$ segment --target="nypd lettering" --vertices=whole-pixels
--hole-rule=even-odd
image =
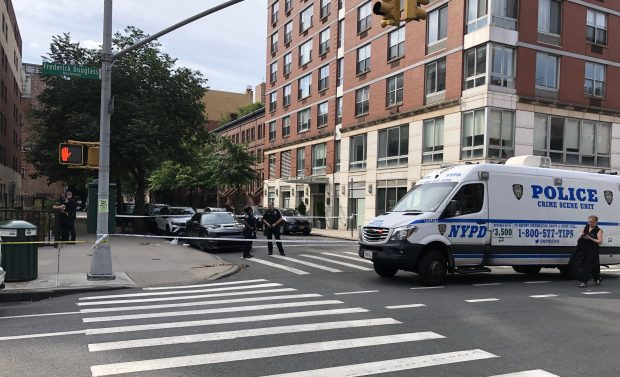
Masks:
[[[467,225],[451,225],[450,230],[448,234],[448,238],[484,238],[486,235],[488,230],[487,226]]]
[[[595,189],[580,188],[556,186],[549,186],[531,185],[532,191],[532,198],[538,200],[538,207],[545,208],[578,209],[594,209],[594,203],[598,203],[599,200],[597,190]]]

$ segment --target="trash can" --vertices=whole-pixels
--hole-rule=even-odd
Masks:
[[[9,244],[7,245],[1,245],[2,258],[1,265],[6,272],[5,281],[10,282],[34,280],[38,275],[38,248],[37,244],[25,244],[13,245]],[[37,227],[30,223],[19,220],[13,220],[0,223],[0,239],[4,242],[20,242],[37,241]]]
[[[97,230],[98,200],[98,180],[95,180],[88,184],[88,196],[87,219],[87,233],[92,234],[96,234]],[[109,186],[108,215],[108,233],[115,233],[116,225],[116,183],[110,183]]]

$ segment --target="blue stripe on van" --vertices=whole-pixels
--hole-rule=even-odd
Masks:
[[[572,254],[490,254],[488,258],[499,258],[497,259],[506,258],[563,258],[570,257]],[[485,254],[453,254],[454,258],[483,258]]]
[[[466,219],[460,218],[451,218],[449,219],[421,219],[412,221],[410,224],[433,223],[470,223],[475,222],[494,223],[498,223],[535,224],[550,224],[573,225],[585,226],[588,223],[584,221],[572,221],[550,220],[528,220],[506,219],[480,219],[470,218]],[[616,222],[599,222],[599,225],[604,226],[619,226],[620,223]]]

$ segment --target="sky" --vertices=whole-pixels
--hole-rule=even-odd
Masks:
[[[159,39],[165,51],[179,60],[178,65],[199,70],[208,81],[209,89],[239,92],[244,92],[247,86],[254,86],[265,79],[265,67],[267,7],[265,0],[246,0],[228,8],[190,24]],[[85,47],[93,48],[102,44],[103,0],[12,0],[15,10],[23,44],[22,60],[26,63],[40,63],[48,51],[52,36],[70,32],[73,41],[79,41]],[[119,31],[130,25],[140,28],[148,34],[153,34],[175,23],[223,2],[223,0],[115,0],[113,7],[113,32]]]

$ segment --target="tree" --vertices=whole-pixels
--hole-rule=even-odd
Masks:
[[[264,109],[264,104],[260,102],[256,102],[251,104],[240,107],[234,112],[226,114],[222,116],[219,122],[220,126],[224,125],[232,121],[254,112],[260,109]]]
[[[199,72],[176,66],[176,60],[163,52],[158,42],[152,42],[121,58],[113,65],[112,80],[114,111],[111,118],[111,176],[134,185],[137,211],[142,211],[147,185],[147,177],[166,160],[182,162],[188,158],[186,144],[200,143],[206,138],[204,109],[201,99],[205,91],[206,81]],[[39,98],[41,106],[31,114],[34,118],[33,135],[27,142],[32,152],[27,156],[41,175],[47,175],[51,181],[71,181],[78,174],[55,163],[58,143],[70,139],[96,142],[99,138],[100,81],[51,76],[45,78],[47,86]],[[53,37],[47,60],[60,63],[93,66],[100,66],[100,51],[86,49],[71,41],[69,33]],[[130,26],[113,37],[114,48],[118,50],[136,43],[147,36],[140,30]]]

